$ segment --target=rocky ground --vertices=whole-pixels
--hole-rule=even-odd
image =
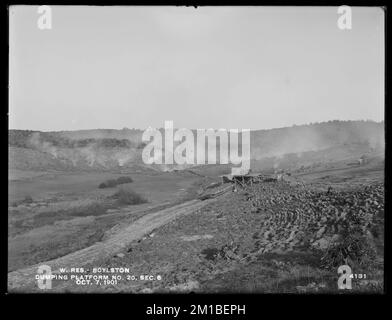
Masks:
[[[337,269],[340,265],[349,264],[355,274],[365,275],[366,279],[353,279],[353,292],[383,292],[384,187],[382,183],[347,185],[343,188],[314,188],[310,185],[295,184],[285,181],[260,183],[226,193],[217,200],[191,214],[179,218],[155,230],[142,239],[132,242],[125,250],[116,253],[110,258],[98,262],[93,266],[110,267],[130,267],[130,275],[124,275],[122,280],[108,285],[90,286],[71,285],[67,290],[79,292],[107,291],[112,292],[269,292],[310,293],[337,292]],[[143,275],[152,276],[150,280],[140,280]]]

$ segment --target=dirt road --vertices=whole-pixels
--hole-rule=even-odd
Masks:
[[[37,273],[37,268],[42,265],[50,266],[53,274],[58,273],[60,268],[82,267],[92,263],[97,260],[106,258],[125,248],[133,241],[140,239],[151,232],[155,229],[182,215],[189,214],[199,209],[216,200],[216,198],[211,198],[203,201],[198,199],[188,201],[178,205],[153,213],[145,215],[130,225],[122,228],[112,236],[91,246],[59,258],[41,263],[22,269],[8,273],[8,291],[24,291],[24,288],[29,291],[35,286],[36,282],[35,276]],[[219,196],[231,189],[231,185],[221,190],[217,195]]]

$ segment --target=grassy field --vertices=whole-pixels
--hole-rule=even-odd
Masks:
[[[36,172],[19,172],[12,172],[14,178],[9,181],[9,267],[10,271],[43,261],[55,258],[86,247],[102,239],[106,232],[126,218],[137,218],[144,214],[162,206],[179,203],[195,196],[202,178],[191,174],[157,173],[152,171],[146,174],[127,172],[118,173],[86,172]],[[99,188],[100,184],[110,179],[117,179],[126,176],[132,177],[133,182],[119,185],[109,188]],[[131,192],[145,200],[135,204],[127,197]]]

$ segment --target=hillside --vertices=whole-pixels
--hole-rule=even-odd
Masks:
[[[141,153],[144,146],[141,140],[142,130],[125,128],[121,130],[103,129],[51,132],[45,132],[21,130],[9,130],[9,150],[10,168],[28,170],[54,169],[58,170],[89,169],[109,169],[129,167],[142,164]],[[335,161],[355,159],[365,154],[382,154],[384,149],[384,124],[370,121],[331,121],[321,123],[266,130],[251,131],[251,150],[252,168],[259,169],[286,167],[290,164],[298,167],[311,164],[318,161]],[[167,170],[168,166],[161,165],[160,169]],[[184,167],[173,166],[180,170]]]

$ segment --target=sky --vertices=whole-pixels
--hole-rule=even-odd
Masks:
[[[368,119],[378,121],[384,120],[384,12],[381,8],[352,7],[352,30],[339,30],[337,7],[197,7],[126,7],[52,6],[52,30],[42,30],[37,27],[38,6],[12,6],[9,10],[10,29],[9,42],[9,128],[50,131],[109,128],[115,129],[130,128],[164,127],[164,120],[173,120],[175,127],[195,128],[211,128],[266,129],[333,120],[351,120]]]

